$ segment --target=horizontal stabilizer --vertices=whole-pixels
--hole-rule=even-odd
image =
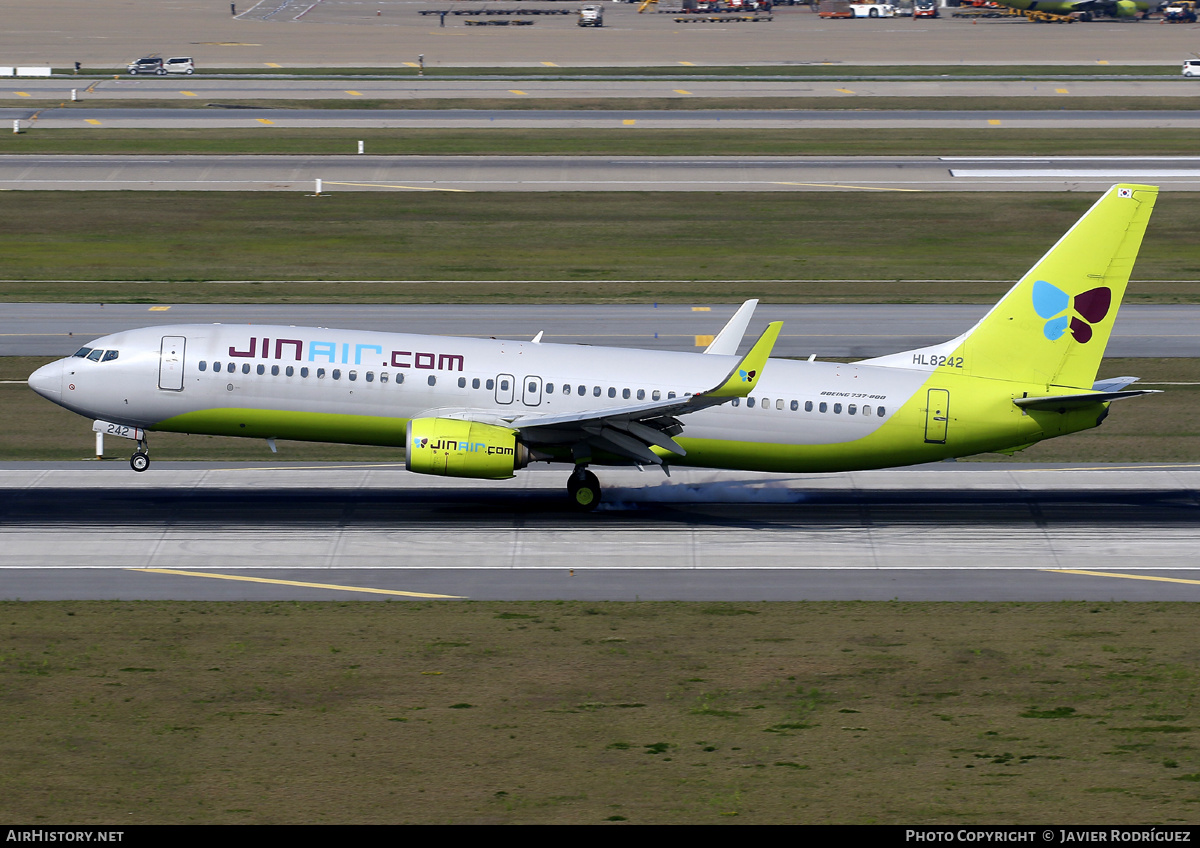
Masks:
[[[1079,394],[1044,397],[1026,397],[1013,399],[1014,404],[1024,409],[1046,410],[1059,412],[1063,412],[1088,406],[1153,393],[1162,393],[1158,390],[1132,390],[1128,391],[1107,392],[1088,394]]]
[[[1095,381],[1092,387],[1093,391],[1106,392],[1115,392],[1120,391],[1138,380],[1138,377],[1117,377]]]

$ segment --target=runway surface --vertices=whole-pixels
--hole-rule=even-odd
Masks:
[[[463,481],[413,475],[389,466],[273,466],[162,463],[138,476],[123,463],[38,463],[0,466],[0,597],[11,599],[421,599],[433,596],[470,599],[901,600],[1200,600],[1200,465],[1055,468],[946,462],[912,469],[825,475],[774,475],[677,469],[672,476],[601,469],[606,498],[597,513],[577,514],[565,507],[563,470],[526,469],[510,482]]]
[[[20,120],[22,130],[55,129],[253,129],[265,132],[271,128],[446,129],[727,129],[985,129],[1004,127],[1012,129],[1144,129],[1200,127],[1200,110],[986,110],[772,109],[756,110],[690,109],[668,110],[624,109],[603,110],[541,109],[317,109],[241,108],[227,105],[223,108],[32,108],[0,108],[0,120],[8,126]]]
[[[177,190],[314,192],[319,178],[324,192],[353,191],[1064,191],[1102,192],[1118,181],[1152,182],[1168,191],[1200,191],[1200,157],[921,157],[917,156],[805,157],[783,156],[461,156],[83,155],[0,155],[0,190]]]
[[[76,93],[70,109],[86,113],[92,101],[106,101],[100,116],[113,101],[174,101],[202,106],[251,100],[333,100],[340,101],[486,98],[518,102],[546,98],[665,98],[683,103],[696,98],[820,97],[849,102],[862,97],[970,97],[1131,98],[1160,97],[1185,99],[1195,97],[1200,81],[1181,77],[1082,74],[1078,68],[1064,68],[1060,76],[1029,78],[983,78],[973,75],[912,76],[898,79],[868,76],[872,70],[856,67],[838,75],[817,77],[797,72],[796,77],[756,76],[721,77],[715,68],[710,76],[685,73],[622,77],[540,77],[514,68],[512,74],[468,77],[425,76],[312,78],[305,76],[276,76],[225,77],[217,75],[151,77],[122,75],[111,77],[0,78],[0,100],[28,99],[33,106],[68,101]],[[1001,77],[1007,72],[1001,66],[991,73]]]
[[[166,307],[135,304],[62,304],[6,303],[0,315],[0,356],[67,356],[95,337],[133,328],[184,323],[236,323],[320,326],[440,335],[529,339],[541,331],[547,343],[604,345],[661,350],[697,350],[731,318],[737,304],[693,305],[386,305],[263,305],[183,304]],[[840,305],[760,304],[742,347],[746,347],[771,320],[782,320],[785,325],[774,350],[776,356],[871,357],[943,342],[972,327],[991,305],[901,304]],[[1200,357],[1200,306],[1187,304],[1127,305],[1122,307],[1106,354],[1115,357]]]

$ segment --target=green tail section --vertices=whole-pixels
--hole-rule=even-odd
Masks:
[[[1079,389],[1092,388],[1158,192],[1158,187],[1123,184],[1112,187],[1002,299],[973,329],[955,341],[965,371],[976,376]]]

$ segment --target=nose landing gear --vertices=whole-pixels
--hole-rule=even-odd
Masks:
[[[589,511],[595,508],[601,499],[601,487],[597,477],[580,464],[568,480],[567,488],[572,506],[581,511]]]
[[[138,440],[138,447],[135,453],[131,456],[130,461],[131,468],[136,472],[143,472],[147,470],[150,464],[150,459],[148,451],[148,443],[144,440]]]

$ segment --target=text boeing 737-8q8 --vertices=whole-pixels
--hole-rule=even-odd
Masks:
[[[1112,401],[1141,394],[1131,377],[1095,380],[1158,190],[1153,186],[1117,185],[1110,189],[972,329],[942,344],[848,364],[768,359],[782,324],[772,322],[744,356],[735,355],[756,302],[746,302],[702,354],[547,344],[528,342],[276,326],[182,325],[125,331],[100,338],[68,358],[41,367],[28,380],[35,392],[93,420],[95,430],[137,440],[130,465],[139,472],[149,467],[147,432],[159,431],[265,438],[319,441],[404,447],[409,471],[466,478],[503,479],[532,462],[561,462],[574,466],[567,487],[573,504],[588,509],[600,500],[600,487],[590,465],[687,466],[783,472],[826,472],[906,465],[988,452],[1011,452],[1048,438],[1098,426]]]

